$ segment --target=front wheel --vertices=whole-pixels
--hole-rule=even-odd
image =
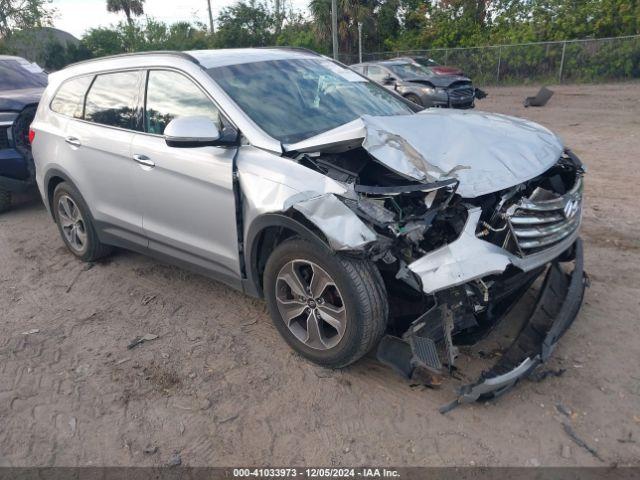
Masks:
[[[388,310],[386,291],[380,273],[371,262],[333,253],[321,244],[298,238],[286,241],[277,247],[268,260],[264,274],[264,293],[273,322],[280,333],[291,347],[306,358],[320,365],[332,368],[344,367],[358,360],[377,344],[386,329]]]

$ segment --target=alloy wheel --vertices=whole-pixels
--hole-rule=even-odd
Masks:
[[[57,212],[62,232],[69,246],[77,253],[81,253],[85,250],[87,243],[87,238],[86,225],[81,213],[77,205],[71,197],[65,194],[58,199],[57,208]]]
[[[276,303],[282,319],[293,335],[301,342],[311,348],[319,350],[327,350],[336,346],[343,337],[346,329],[347,315],[342,295],[330,275],[323,269],[312,261],[296,259],[285,264],[278,273],[276,280]]]

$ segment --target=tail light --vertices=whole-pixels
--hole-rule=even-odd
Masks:
[[[33,144],[35,138],[35,134],[36,134],[34,130],[33,129],[29,129],[29,143],[32,144]]]

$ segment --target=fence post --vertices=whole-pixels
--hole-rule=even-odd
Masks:
[[[567,42],[565,41],[564,40],[563,44],[559,69],[558,78],[559,83],[562,83],[563,71],[565,58],[565,54]]]
[[[449,51],[448,47],[445,51],[444,65],[448,65],[448,59]]]
[[[496,84],[499,84],[500,75],[501,61],[501,57],[502,47],[499,47],[498,50],[498,60],[497,67],[496,80]]]

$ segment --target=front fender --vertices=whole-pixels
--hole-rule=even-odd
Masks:
[[[261,276],[259,269],[260,261],[259,257],[260,245],[264,233],[271,228],[279,228],[289,230],[293,232],[298,236],[313,241],[320,242],[330,248],[327,240],[320,234],[296,220],[290,217],[280,213],[267,213],[256,218],[249,227],[246,236],[244,253],[246,269],[246,279],[243,280],[243,289],[246,294],[256,297],[263,297]]]

